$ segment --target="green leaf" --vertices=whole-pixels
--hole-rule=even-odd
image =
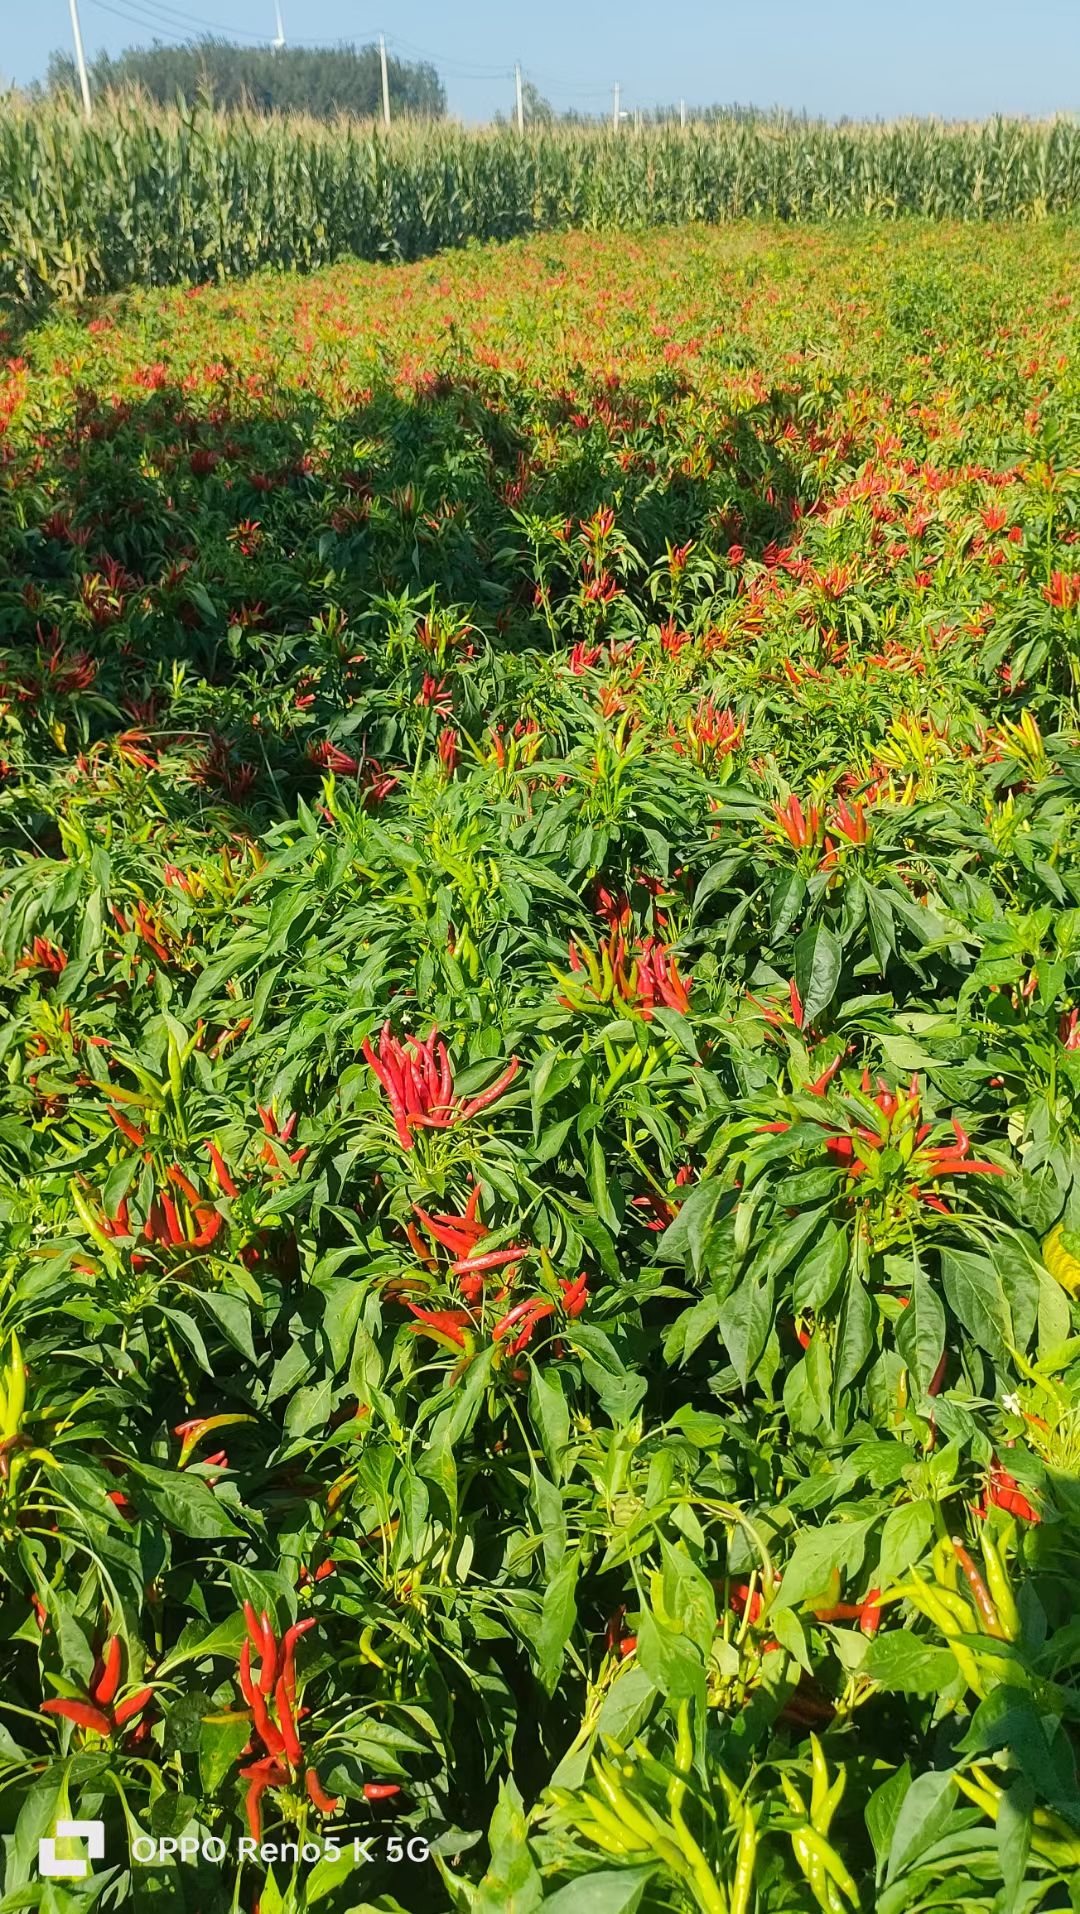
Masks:
[[[949,1771],[926,1771],[913,1781],[901,1805],[890,1844],[886,1880],[891,1881],[915,1862],[921,1854],[934,1845],[943,1833],[952,1815],[958,1794]]]
[[[561,1380],[556,1372],[534,1361],[531,1366],[529,1398],[530,1415],[534,1426],[539,1432],[548,1464],[556,1481],[561,1480],[563,1468],[563,1452],[569,1440],[570,1418]]]
[[[889,1850],[902,1804],[911,1783],[910,1763],[906,1760],[893,1774],[876,1788],[867,1801],[865,1818],[881,1871]]]
[[[833,1000],[842,972],[842,950],[837,938],[826,926],[818,924],[809,927],[800,934],[794,945],[795,980],[803,1008],[804,1025],[808,1026]]]
[[[206,1481],[183,1472],[175,1472],[128,1460],[126,1465],[131,1479],[131,1497],[137,1508],[148,1509],[178,1533],[194,1539],[209,1539],[239,1535],[243,1533],[223,1510]]]
[[[704,1665],[700,1654],[686,1636],[662,1624],[649,1608],[645,1608],[637,1634],[637,1660],[655,1687],[670,1700],[703,1698],[705,1687]]]
[[[877,1576],[882,1587],[900,1577],[923,1556],[933,1533],[933,1511],[930,1502],[918,1501],[890,1510],[883,1527]]]
[[[285,1414],[283,1425],[285,1434],[293,1439],[305,1436],[313,1429],[326,1430],[334,1400],[330,1379],[324,1379],[316,1384],[302,1386],[291,1399]]]
[[[547,1582],[535,1644],[535,1659],[541,1682],[548,1694],[553,1694],[562,1668],[566,1647],[577,1616],[576,1599],[579,1559],[576,1551],[572,1551],[559,1569]]]
[[[213,1795],[236,1764],[251,1735],[251,1721],[248,1713],[230,1713],[204,1717],[201,1726],[199,1740],[199,1770],[202,1787],[207,1794]]]
[[[741,1383],[745,1386],[766,1345],[772,1317],[773,1300],[771,1283],[759,1283],[747,1277],[724,1303],[718,1313],[717,1326]]]
[[[545,1899],[542,1905],[548,1914],[635,1914],[645,1890],[659,1863],[653,1863],[642,1867],[602,1870],[578,1877]]]
[[[847,1266],[849,1252],[846,1234],[830,1222],[823,1236],[802,1260],[795,1271],[792,1290],[792,1306],[796,1313],[820,1310],[829,1301],[841,1279]]]
[[[1021,1774],[1001,1793],[995,1827],[997,1850],[1003,1885],[1002,1914],[1021,1914],[1021,1910],[1030,1903],[1024,1885],[1034,1829],[1035,1788],[1027,1775]]]
[[[833,1569],[839,1570],[842,1576],[853,1576],[863,1561],[867,1533],[872,1525],[872,1517],[857,1521],[828,1524],[821,1528],[804,1530],[797,1539],[775,1598],[775,1605],[794,1608],[812,1598],[826,1593]]]
[[[907,1307],[902,1310],[895,1329],[897,1347],[904,1361],[917,1383],[920,1393],[925,1394],[933,1378],[945,1345],[946,1318],[942,1304],[918,1262],[913,1265],[911,1290]]]
[[[925,1641],[905,1631],[891,1630],[872,1640],[863,1665],[863,1672],[881,1687],[890,1691],[929,1696],[946,1688],[957,1678],[957,1664],[951,1650]]]
[[[868,1289],[857,1268],[851,1267],[849,1274],[838,1325],[834,1357],[834,1386],[838,1398],[856,1379],[874,1348],[874,1310]]]
[[[688,1262],[695,1275],[701,1272],[705,1242],[723,1193],[723,1187],[719,1178],[710,1178],[695,1184],[682,1204],[676,1217],[660,1236],[656,1246],[656,1260],[663,1262]]]
[[[944,1247],[940,1253],[943,1286],[947,1302],[962,1325],[979,1345],[1001,1368],[1010,1365],[1009,1347],[1015,1340],[1010,1310],[1000,1276],[988,1258],[965,1251]]]
[[[541,1878],[528,1847],[523,1802],[515,1782],[508,1776],[502,1782],[499,1799],[489,1828],[490,1865],[476,1891],[473,1903],[474,1914],[532,1914],[544,1901]]]

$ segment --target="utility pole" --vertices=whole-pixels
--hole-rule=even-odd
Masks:
[[[277,33],[275,39],[272,43],[272,47],[275,52],[284,49],[286,42],[279,0],[275,0],[275,13]]]
[[[381,73],[382,100],[383,124],[388,128],[391,122],[387,59],[386,55],[385,38],[380,33],[379,46]]]
[[[519,135],[524,135],[524,116],[521,67],[519,62],[515,64],[516,108],[517,124]]]
[[[680,99],[680,125],[684,130],[687,124],[686,105],[685,99]]]
[[[78,12],[77,0],[69,0],[76,58],[85,118],[89,122],[92,115],[91,98]]]
[[[615,81],[613,89],[613,130],[617,135],[620,125],[620,83]],[[74,6],[74,0],[71,1]]]

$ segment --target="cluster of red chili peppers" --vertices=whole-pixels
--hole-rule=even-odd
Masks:
[[[245,1810],[252,1839],[261,1841],[261,1799],[264,1792],[291,1786],[302,1770],[306,1795],[320,1814],[332,1815],[339,1809],[339,1800],[324,1791],[315,1766],[306,1764],[297,1725],[308,1711],[298,1701],[295,1662],[296,1645],[302,1635],[316,1625],[317,1617],[308,1617],[292,1625],[279,1640],[265,1609],[258,1617],[250,1600],[243,1605],[246,1633],[240,1654],[238,1681],[255,1730],[242,1758],[256,1754],[239,1772],[246,1784]],[[397,1783],[370,1783],[363,1785],[363,1798],[371,1803],[390,1798],[401,1792]],[[257,1741],[267,1751],[261,1755],[255,1753]],[[257,1671],[252,1664],[253,1654],[258,1660]]]
[[[574,1010],[618,1003],[637,1012],[646,1021],[651,1021],[657,1004],[688,1015],[693,978],[681,978],[674,951],[650,935],[638,941],[633,951],[628,948],[621,929],[614,926],[595,954],[569,939],[568,956],[571,972],[582,977],[582,985],[573,987],[574,995],[564,994],[558,999],[567,1009]],[[561,980],[570,988],[570,979]]]
[[[478,1215],[480,1188],[474,1185],[463,1214],[432,1215],[415,1202],[412,1208],[433,1242],[450,1251],[454,1259],[447,1272],[458,1280],[460,1292],[470,1308],[428,1310],[406,1299],[406,1305],[415,1318],[414,1331],[467,1351],[477,1324],[471,1310],[483,1301],[486,1283],[496,1276],[501,1285],[491,1300],[504,1303],[512,1293],[505,1279],[532,1252],[528,1245],[514,1244],[484,1252],[478,1247],[491,1232]],[[572,1320],[584,1311],[588,1298],[586,1273],[573,1278],[559,1278],[561,1304],[539,1295],[514,1303],[492,1327],[492,1340],[513,1357],[526,1348],[539,1323],[554,1315],[558,1307]],[[438,1264],[413,1223],[407,1224],[406,1233],[419,1261],[429,1270],[436,1270]]]
[[[209,1197],[201,1192],[177,1163],[167,1167],[163,1184],[156,1187],[141,1234],[142,1240],[153,1249],[195,1251],[211,1247],[225,1225],[225,1218]],[[102,1218],[97,1226],[110,1238],[123,1238],[132,1235],[127,1196],[120,1200],[114,1216]],[[239,1193],[215,1144],[206,1145],[222,1194],[233,1198]],[[137,1147],[145,1147],[146,1134],[111,1104],[108,1112],[123,1135]],[[144,1267],[147,1259],[136,1253],[131,1259],[133,1269]]]
[[[823,853],[820,868],[829,869],[836,864],[836,847],[827,832],[832,831],[848,840],[851,845],[862,848],[870,841],[870,828],[861,800],[856,800],[853,811],[844,799],[839,802],[833,816],[827,821],[817,805],[809,804],[805,811],[799,798],[793,793],[784,806],[774,802],[773,811],[777,825],[794,850],[821,847]]]
[[[153,1686],[143,1686],[120,1700],[116,1699],[121,1683],[123,1652],[121,1637],[113,1635],[96,1658],[86,1698],[52,1698],[41,1704],[41,1712],[67,1719],[90,1734],[108,1739],[133,1723],[137,1724],[126,1737],[130,1745],[137,1745],[149,1734],[150,1722],[147,1711],[153,1695]]]
[[[862,1124],[847,1132],[836,1133],[826,1118],[819,1120],[830,1132],[823,1147],[832,1161],[846,1169],[849,1180],[855,1180],[869,1167],[859,1149],[876,1153],[891,1145],[898,1148],[904,1161],[905,1175],[912,1174],[911,1194],[935,1210],[951,1214],[942,1197],[922,1191],[921,1183],[959,1174],[1004,1175],[1001,1166],[972,1157],[970,1138],[955,1117],[951,1121],[956,1143],[947,1146],[923,1147],[934,1126],[921,1120],[921,1097],[918,1074],[913,1075],[907,1092],[891,1090],[880,1076],[873,1102],[882,1119],[875,1129]],[[839,1066],[839,1057],[809,1089],[812,1094],[821,1094]],[[788,1121],[780,1120],[760,1126],[763,1132],[780,1134],[792,1127]],[[869,1069],[864,1071],[860,1088],[868,1097],[872,1087]]]
[[[24,950],[15,966],[16,970],[31,969],[39,969],[49,973],[54,977],[59,976],[67,965],[67,955],[61,948],[53,944],[49,938],[39,935],[34,938],[33,943]]]
[[[740,745],[745,734],[745,722],[736,719],[730,708],[718,709],[711,698],[701,698],[695,713],[687,713],[684,722],[685,742],[673,724],[669,724],[668,732],[677,755],[689,754],[695,763],[703,766],[707,760],[722,760]]]
[[[404,1041],[394,1038],[388,1021],[382,1029],[377,1056],[369,1039],[363,1039],[362,1052],[386,1094],[401,1147],[406,1150],[413,1149],[415,1129],[451,1129],[467,1121],[495,1103],[502,1096],[519,1071],[520,1061],[516,1056],[492,1086],[474,1098],[455,1098],[454,1082],[446,1043],[434,1026],[425,1042],[412,1035]]]
[[[316,1624],[312,1616],[292,1625],[279,1640],[265,1610],[258,1618],[250,1600],[243,1605],[247,1632],[240,1653],[238,1681],[254,1725],[255,1735],[244,1752],[245,1756],[254,1752],[256,1736],[266,1751],[240,1769],[241,1778],[248,1783],[244,1806],[252,1839],[261,1840],[261,1797],[266,1790],[288,1787],[305,1765],[296,1722],[306,1711],[298,1705],[295,1668],[295,1647],[301,1636]],[[308,1765],[303,1776],[308,1797],[319,1812],[328,1815],[336,1812],[340,1802],[324,1792],[315,1767]],[[252,1670],[252,1652],[260,1661],[257,1673]]]

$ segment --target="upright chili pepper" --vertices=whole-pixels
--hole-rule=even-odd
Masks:
[[[998,1639],[1007,1639],[992,1598],[972,1558],[960,1538],[951,1537],[951,1545],[962,1572],[969,1585],[981,1621],[986,1633]]]
[[[113,1702],[119,1685],[121,1669],[121,1641],[119,1635],[114,1635],[107,1644],[104,1656],[103,1671],[92,1691],[95,1702],[103,1707],[108,1707]]]
[[[232,1178],[216,1145],[211,1141],[207,1141],[206,1145],[218,1183],[223,1195],[234,1200],[239,1194],[238,1188]]]
[[[995,1607],[1005,1638],[1011,1641],[1017,1640],[1021,1632],[1021,1620],[1005,1566],[995,1546],[985,1531],[980,1542],[986,1573],[986,1580],[989,1593]]]

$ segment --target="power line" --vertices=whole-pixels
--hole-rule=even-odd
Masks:
[[[112,0],[89,0],[90,5],[136,25],[165,31],[175,37],[182,31],[198,28],[208,29],[217,37],[228,36],[230,40],[245,41],[257,46],[274,45],[267,34],[255,34],[248,30],[236,28],[224,22],[210,22],[205,17],[193,15],[164,4],[159,0],[122,0],[119,6]],[[289,45],[333,51],[333,44],[322,38],[302,38],[290,36]],[[351,45],[353,42],[337,42],[338,45]]]
[[[273,44],[268,37],[221,22],[214,22],[168,4],[168,0],[87,0],[91,6],[138,28],[148,28],[174,40],[199,28],[257,47]],[[514,80],[514,66],[473,66],[422,47],[397,35],[385,35],[385,43],[389,49],[402,55],[423,59],[451,78],[485,81]],[[540,81],[576,98],[596,100],[606,96],[606,89],[585,86],[544,71],[526,67],[523,77]],[[321,39],[290,37],[289,44],[298,47],[333,50],[333,45],[355,45],[353,41],[332,43]],[[378,36],[373,36],[371,44],[378,45]]]
[[[444,57],[428,49],[422,48],[397,35],[386,35],[388,45],[402,49],[435,65],[441,70],[454,73],[458,76],[481,79],[498,79],[512,77],[513,69],[512,64],[508,62],[504,66],[480,68],[464,65],[450,56]]]
[[[211,23],[197,17],[177,14],[171,19],[164,18],[165,9],[150,10],[150,0],[130,0],[122,7],[112,4],[112,0],[88,0],[96,10],[106,12],[137,26],[164,29],[175,35],[182,29],[194,26],[210,28],[214,31],[257,44],[268,44],[267,35],[253,35],[248,31],[233,28],[224,23]],[[139,12],[128,10],[135,7]]]

